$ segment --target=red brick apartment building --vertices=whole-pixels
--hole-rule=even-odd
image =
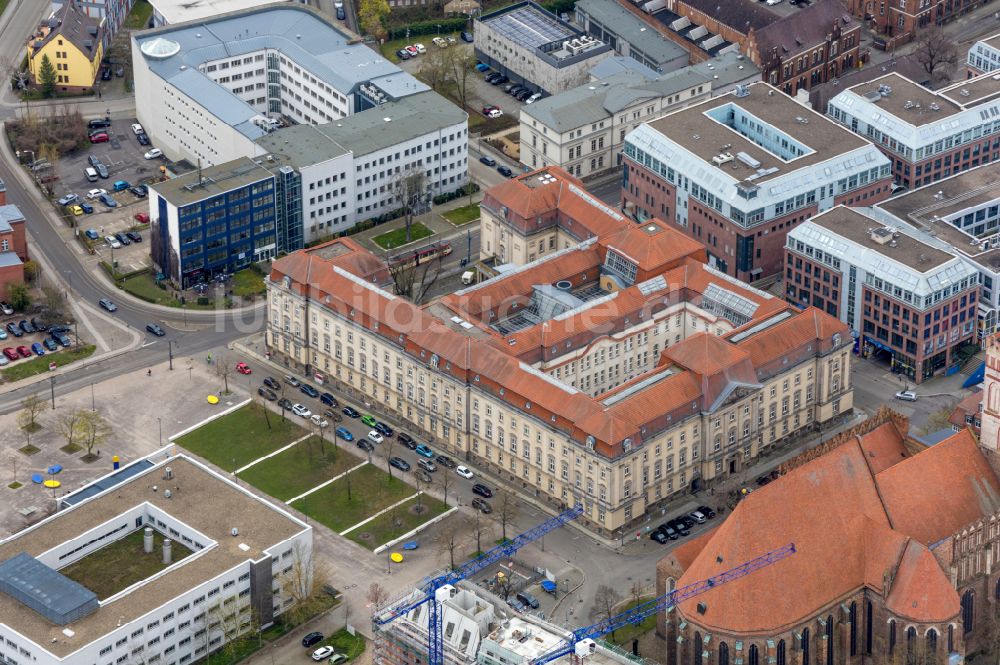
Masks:
[[[854,16],[865,21],[880,35],[884,35],[887,39],[876,40],[876,45],[885,48],[907,42],[914,38],[918,30],[929,25],[940,25],[974,9],[990,0],[847,0],[848,11]]]

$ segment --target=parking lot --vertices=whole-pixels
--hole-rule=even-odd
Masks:
[[[162,159],[146,160],[144,154],[153,147],[139,145],[129,120],[115,120],[108,130],[109,142],[89,145],[89,149],[61,158],[58,166],[60,185],[56,191],[59,197],[72,193],[79,197],[78,205],[88,203],[94,212],[76,216],[75,220],[82,234],[91,229],[98,237],[93,246],[101,260],[110,262],[112,249],[104,241],[105,236],[137,230],[146,242],[147,223],[136,219],[137,214],[148,215],[147,199],[130,191],[128,187],[115,191],[115,182],[124,181],[130,186],[152,182],[158,175]],[[148,244],[144,241],[112,250],[121,273],[142,269],[150,263]],[[93,155],[106,167],[108,177],[92,182],[87,179],[86,169],[91,166],[89,159]],[[93,190],[104,190],[116,202],[116,207],[108,207],[96,196],[87,196]]]

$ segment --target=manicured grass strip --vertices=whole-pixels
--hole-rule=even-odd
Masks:
[[[246,297],[265,293],[266,289],[263,276],[255,270],[249,269],[244,269],[235,273],[232,278],[232,289],[233,295],[240,297]]]
[[[280,448],[303,436],[307,433],[287,416],[283,421],[280,415],[268,412],[266,416],[264,407],[254,402],[209,423],[175,440],[176,444],[206,459],[223,469],[231,471]]]
[[[162,289],[157,284],[154,276],[149,272],[144,272],[121,280],[120,285],[127,292],[145,301],[166,306],[181,308],[182,304],[180,300],[171,295],[171,291]],[[192,298],[186,300],[183,306],[189,309],[210,310],[217,308],[213,298],[209,298],[208,304],[198,304],[197,299]],[[225,308],[226,302],[218,302],[218,309]]]
[[[363,636],[359,634],[351,635],[346,629],[342,629],[329,637],[324,643],[334,647],[337,653],[342,653],[347,656],[348,660],[353,660],[363,653],[366,647],[366,642]]]
[[[381,545],[407,533],[446,511],[447,507],[443,502],[426,495],[414,498],[401,504],[392,510],[376,518],[348,534],[348,538],[370,549],[374,549]],[[414,512],[418,503],[422,506],[422,512]]]
[[[407,244],[405,227],[401,227],[387,232],[373,238],[374,242],[384,249],[389,249],[398,248]],[[432,235],[432,231],[420,222],[414,222],[411,226],[411,237],[409,242],[413,242]]]
[[[239,474],[240,478],[273,497],[283,501],[293,498],[331,478],[336,476],[357,465],[360,460],[342,449],[337,449],[330,440],[323,441],[316,436],[312,436],[288,449],[264,461],[254,465]]]
[[[153,10],[151,4],[146,0],[138,0],[135,4],[125,20],[125,29],[140,30],[146,29]]]
[[[480,215],[480,209],[479,204],[473,204],[451,210],[444,213],[442,215],[453,224],[459,226],[479,219]]]
[[[360,522],[383,509],[413,494],[415,489],[397,477],[390,479],[387,473],[372,465],[366,465],[347,476],[291,504],[294,507],[338,533]],[[348,479],[350,483],[351,499],[347,497]]]
[[[652,630],[656,627],[656,614],[647,617],[637,624],[630,624],[615,631],[613,639],[610,634],[604,638],[620,646],[631,645],[632,640]],[[649,601],[651,597],[644,597],[639,599],[638,603],[631,601],[615,610],[618,612],[624,612],[638,605]]]
[[[50,353],[30,360],[16,361],[4,369],[0,373],[5,381],[12,382],[49,371],[49,365],[54,362],[59,367],[64,366],[92,355],[97,348],[93,345],[83,345]]]

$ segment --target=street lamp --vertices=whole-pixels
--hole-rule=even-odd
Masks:
[[[159,440],[159,446],[162,447],[162,422],[161,417],[157,417],[158,424]]]

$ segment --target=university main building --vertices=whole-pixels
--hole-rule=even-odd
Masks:
[[[436,449],[461,457],[554,505],[583,503],[585,525],[601,534],[613,534],[676,494],[740,471],[785,438],[852,409],[849,333],[845,324],[815,308],[801,310],[707,266],[704,246],[653,218],[639,226],[587,195],[579,182],[558,168],[524,174],[489,191],[483,202],[483,238],[502,237],[514,247],[534,243],[536,257],[493,278],[420,307],[375,286],[380,261],[350,241],[338,240],[276,260],[269,278],[267,344],[288,365],[361,396],[377,410],[395,416]]]

